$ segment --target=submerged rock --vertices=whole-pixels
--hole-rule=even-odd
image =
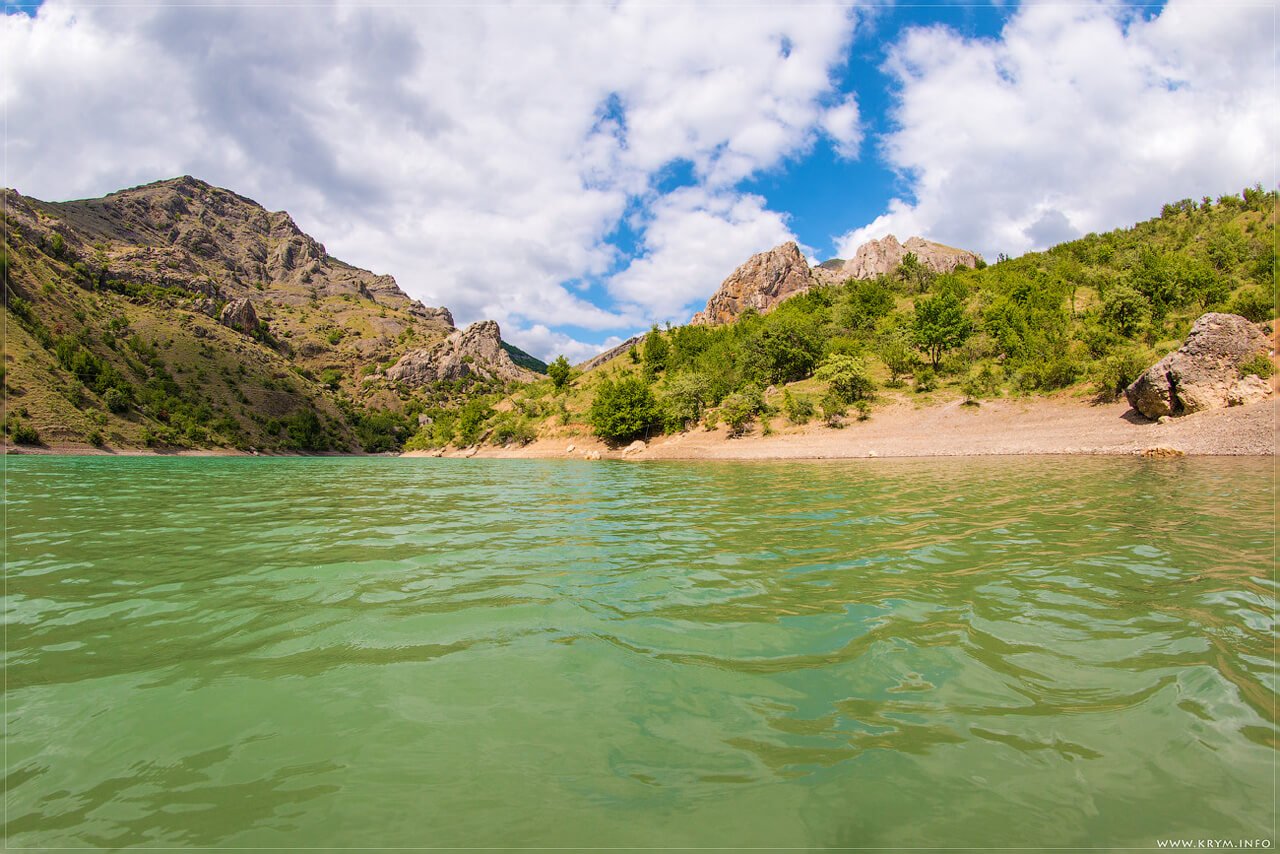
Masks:
[[[1269,351],[1270,340],[1255,324],[1238,315],[1208,312],[1196,320],[1182,347],[1167,355],[1126,388],[1125,395],[1131,406],[1147,418],[1156,419],[1263,399],[1270,394],[1270,387],[1256,377],[1240,379],[1239,367],[1257,353]]]

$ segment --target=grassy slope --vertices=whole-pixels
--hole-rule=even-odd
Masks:
[[[1223,197],[1215,204],[1185,202],[1167,206],[1162,216],[1129,228],[1084,238],[987,267],[932,279],[924,293],[891,279],[880,282],[892,290],[892,309],[863,329],[848,326],[846,308],[858,283],[824,287],[788,302],[766,317],[749,317],[706,334],[688,353],[670,356],[666,370],[649,373],[659,402],[674,373],[693,371],[711,378],[721,389],[711,398],[710,424],[725,392],[753,385],[765,390],[770,429],[786,430],[789,422],[778,412],[785,389],[816,404],[828,388],[807,370],[791,381],[773,381],[752,363],[765,331],[814,330],[814,366],[833,351],[857,354],[877,388],[874,405],[903,399],[919,405],[942,399],[1037,394],[1107,397],[1180,342],[1196,317],[1208,310],[1238,311],[1258,320],[1274,317],[1275,195],[1254,190],[1242,197]],[[910,335],[915,303],[945,290],[959,295],[974,331],[964,344],[945,353],[932,389],[918,387],[917,380],[925,380],[927,361],[919,355],[900,388],[888,388],[892,375],[880,353],[887,338]],[[645,366],[625,353],[575,379],[566,392],[556,395],[547,381],[528,386],[499,407],[524,414],[528,434],[546,438],[581,435],[590,431],[588,412],[600,382],[629,373],[643,375]],[[1131,291],[1138,293],[1139,321],[1130,327],[1109,313],[1107,299]],[[675,343],[688,334],[685,327],[666,334]]]
[[[251,252],[272,260],[286,243],[305,239],[285,214],[270,214],[238,196],[188,179],[180,179],[85,202],[54,204],[8,197],[4,250],[7,295],[26,304],[19,317],[5,304],[6,428],[20,422],[36,429],[44,442],[80,442],[99,438],[111,447],[164,446],[358,450],[366,443],[354,431],[368,413],[386,410],[399,416],[400,440],[410,432],[413,393],[389,386],[378,371],[409,349],[430,344],[449,332],[448,324],[410,312],[411,302],[389,281],[326,256],[321,246],[311,269],[282,269],[261,263],[257,277],[243,274],[252,265],[221,250],[257,241]],[[54,348],[63,338],[112,368],[134,392],[134,406],[112,413],[99,392],[60,363]],[[249,296],[270,332],[259,340],[224,327],[199,308],[206,283],[226,297]],[[187,252],[173,235],[186,229],[210,229],[220,243],[217,251]],[[307,429],[304,441],[286,422],[307,412],[316,414],[319,430]],[[183,212],[171,213],[176,193],[189,201]]]

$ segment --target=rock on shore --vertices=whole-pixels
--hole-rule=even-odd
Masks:
[[[1271,340],[1254,324],[1238,314],[1208,313],[1197,319],[1182,346],[1156,363],[1125,390],[1126,399],[1134,409],[1151,419],[1250,403],[1264,399],[1271,393],[1269,385],[1256,376],[1239,377],[1240,366],[1256,354],[1269,352]]]

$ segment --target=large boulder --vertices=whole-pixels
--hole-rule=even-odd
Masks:
[[[252,302],[249,298],[238,298],[230,301],[222,309],[219,320],[223,325],[251,336],[258,328],[259,320]]]
[[[474,323],[464,329],[455,331],[443,340],[430,347],[410,351],[385,372],[388,379],[412,385],[424,385],[444,380],[456,380],[472,374],[487,379],[527,382],[537,379],[538,375],[516,364],[503,346],[498,324],[490,319]]]
[[[1207,409],[1221,408],[1266,398],[1271,389],[1255,377],[1240,378],[1239,367],[1256,354],[1270,351],[1270,340],[1255,324],[1238,315],[1208,312],[1197,319],[1182,346],[1156,363],[1125,390],[1126,398],[1133,408],[1148,418],[1180,415]]]
[[[808,290],[816,283],[807,261],[795,242],[789,242],[770,250],[753,256],[730,275],[708,301],[705,310],[694,315],[692,324],[713,325],[731,322],[749,308],[762,312],[768,311],[786,298]]]

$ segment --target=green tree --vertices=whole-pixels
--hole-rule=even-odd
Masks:
[[[566,357],[562,354],[547,366],[547,374],[551,380],[556,391],[563,391],[568,385],[572,372],[572,368]]]
[[[643,344],[642,358],[647,372],[653,376],[667,368],[670,345],[665,335],[655,324],[645,338]]]
[[[710,399],[710,384],[704,375],[691,371],[683,371],[668,375],[659,394],[659,398],[665,421],[671,429],[682,430],[699,421],[706,406]]]
[[[1151,306],[1146,296],[1129,284],[1122,283],[1109,288],[1101,308],[1101,318],[1106,326],[1125,338],[1133,338],[1147,323],[1151,317]]]
[[[875,389],[875,385],[861,360],[844,354],[834,354],[825,359],[814,374],[815,378],[827,383],[830,391],[846,404],[869,397]]]
[[[493,414],[493,410],[485,398],[477,397],[470,400],[463,406],[459,413],[456,426],[456,437],[460,446],[469,446],[477,443],[484,425]]]
[[[937,367],[945,351],[961,345],[968,339],[973,330],[973,326],[959,298],[950,290],[916,302],[913,320],[913,338],[915,345],[928,355],[932,366]]]
[[[838,324],[850,330],[871,330],[879,320],[892,312],[895,303],[893,292],[881,278],[873,279],[856,281],[849,286],[844,299],[837,307],[835,314]]]
[[[639,377],[630,375],[617,380],[606,379],[600,383],[589,410],[588,419],[597,435],[609,441],[618,441],[642,435],[658,424],[661,416],[659,408],[649,384]]]

